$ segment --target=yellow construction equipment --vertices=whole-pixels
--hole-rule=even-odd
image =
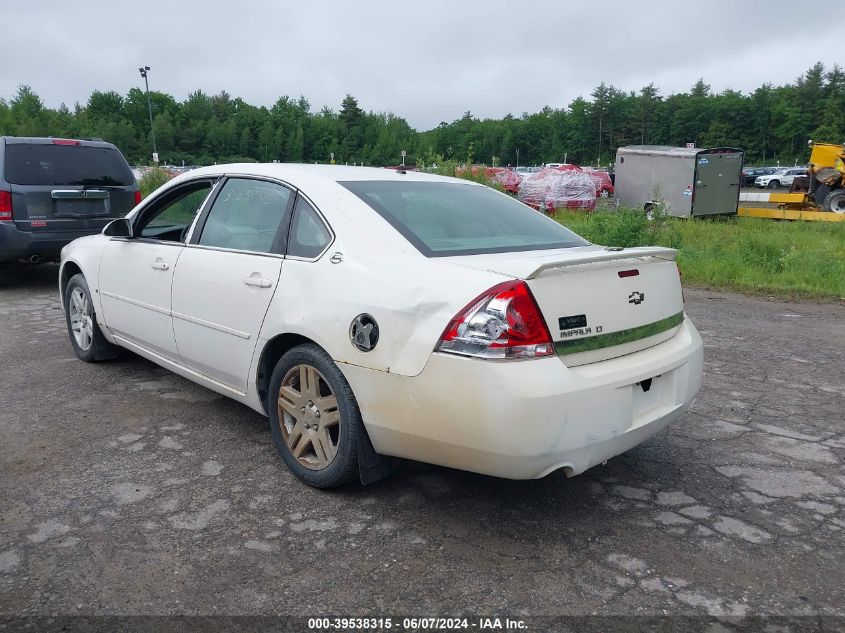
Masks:
[[[832,221],[845,221],[845,146],[841,144],[816,143],[811,140],[809,144],[812,148],[808,173],[808,177],[803,179],[796,178],[790,193],[741,193],[739,202],[765,202],[777,204],[777,208],[750,207],[742,206],[738,207],[738,215],[779,219],[790,219]]]

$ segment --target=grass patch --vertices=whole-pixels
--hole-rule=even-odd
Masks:
[[[786,221],[741,217],[721,217],[690,220],[661,215],[649,220],[642,211],[622,209],[583,213],[560,211],[553,217],[559,222],[594,243],[625,247],[657,245],[679,249],[678,261],[686,284],[728,289],[757,294],[762,293],[798,298],[845,299],[845,223]]]
[[[171,174],[164,170],[159,168],[154,168],[145,172],[139,181],[139,187],[143,198],[145,198],[172,178]]]

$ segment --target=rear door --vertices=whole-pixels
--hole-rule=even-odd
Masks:
[[[6,138],[4,155],[3,176],[11,191],[14,220],[18,229],[29,232],[98,232],[113,218],[122,217],[132,209],[136,201],[137,183],[123,156],[115,147],[108,144],[62,139],[22,139]]]
[[[180,355],[185,365],[241,393],[246,393],[250,364],[264,318],[279,281],[283,259],[287,219],[295,196],[292,190],[278,183],[259,179],[228,178],[198,223],[188,245],[180,255],[173,280],[172,299],[173,330]]]
[[[805,175],[806,171],[802,169],[790,169],[783,176],[781,184],[786,187],[791,187],[796,177]]]
[[[730,152],[718,151],[713,153],[699,153],[696,158],[695,181],[693,195],[692,216],[724,214],[736,214],[741,179],[742,153],[734,151]]]

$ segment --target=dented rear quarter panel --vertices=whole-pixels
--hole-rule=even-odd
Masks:
[[[335,234],[335,241],[316,262],[287,258],[283,263],[280,281],[264,322],[261,337],[265,342],[282,333],[295,333],[310,338],[326,349],[335,361],[407,376],[416,376],[423,370],[440,336],[452,317],[478,294],[509,277],[498,273],[461,267],[439,258],[427,258],[418,251],[378,214],[352,194],[339,186],[312,192],[302,189],[319,207]],[[350,342],[349,331],[353,318],[362,313],[370,314],[379,325],[379,339],[375,349],[362,353]],[[342,253],[343,262],[335,264],[330,259],[334,253]]]

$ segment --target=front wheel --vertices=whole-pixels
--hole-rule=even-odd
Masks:
[[[320,488],[336,487],[349,482],[359,476],[357,450],[359,439],[363,426],[360,411],[351,389],[342,373],[328,354],[316,344],[303,344],[290,349],[278,362],[271,377],[269,411],[270,422],[274,443],[283,461],[298,478],[310,485]]]
[[[602,189],[600,192],[600,197],[603,198],[608,198],[609,196],[610,195],[608,190],[606,189]]]
[[[79,359],[88,362],[94,362],[101,359],[112,358],[116,355],[117,348],[106,340],[97,323],[90,292],[85,277],[81,274],[76,274],[69,280],[64,293],[66,321],[69,337],[75,353]]]
[[[775,180],[768,182],[767,188],[771,189],[775,189],[779,187],[780,186],[780,182]]]

